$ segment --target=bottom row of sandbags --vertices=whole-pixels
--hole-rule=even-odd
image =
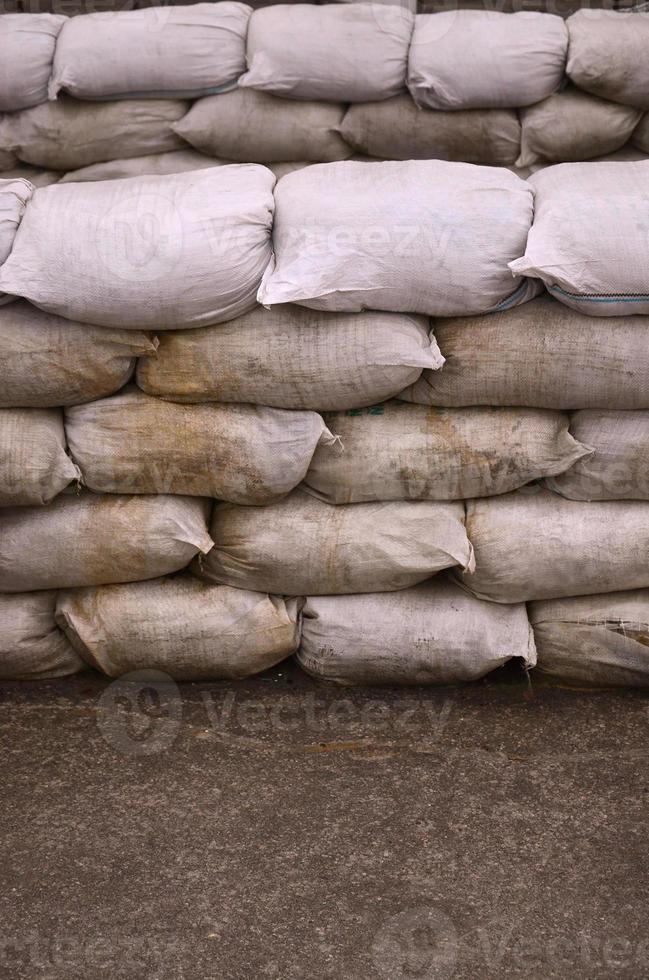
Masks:
[[[516,657],[523,666],[574,684],[649,685],[649,589],[507,605],[477,599],[444,574],[398,592],[319,596],[287,599],[205,582],[185,573],[136,583],[0,595],[0,678],[17,680],[62,677],[93,667],[111,678],[141,669],[161,670],[177,680],[239,679],[264,671],[295,653],[301,666],[314,677],[342,684],[446,684],[477,680]]]

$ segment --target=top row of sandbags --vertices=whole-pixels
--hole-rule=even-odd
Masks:
[[[83,100],[140,97],[194,97],[224,91],[236,84],[293,99],[357,102],[385,100],[408,88],[418,106],[446,110],[527,106],[545,99],[561,87],[566,73],[579,88],[611,100],[649,109],[649,13],[581,9],[566,21],[554,14],[463,10],[417,15],[397,3],[279,4],[256,10],[241,2],[222,2],[87,14],[71,18],[49,14],[7,14],[0,17],[0,111],[15,111],[38,104],[62,90]]]

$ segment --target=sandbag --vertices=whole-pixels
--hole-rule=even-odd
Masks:
[[[350,105],[342,120],[338,130],[345,142],[358,151],[374,157],[390,159],[433,159],[506,166],[514,163],[520,150],[520,124],[516,113],[511,110],[462,110],[452,113],[432,110],[420,111],[408,94],[404,93],[379,103],[362,103]]]
[[[644,687],[649,686],[649,589],[630,591],[529,603],[529,616],[533,626],[538,656],[537,671],[562,682],[579,685],[608,686],[626,685]]]
[[[0,408],[0,507],[46,504],[74,480],[79,478],[79,471],[65,451],[65,436],[61,410],[53,408]]]
[[[502,496],[466,501],[466,532],[475,550],[475,571],[462,576],[463,584],[477,597],[503,603],[617,591],[649,586],[649,564],[646,557],[649,544],[649,504],[637,501],[583,502],[568,500],[539,487],[531,487]]]
[[[250,590],[296,596],[391,591],[413,585],[450,566],[473,567],[472,551],[464,529],[464,511],[461,503],[415,502],[387,502],[333,507],[298,489],[278,503],[263,507],[243,507],[231,504],[216,504],[210,530],[216,544],[208,557],[192,564],[194,573],[208,580]]]
[[[303,479],[317,443],[326,442],[331,451],[334,440],[320,416],[313,412],[293,412],[260,406],[211,404],[183,405],[150,397],[133,387],[113,397],[66,409],[65,416],[66,433],[72,457],[80,468],[84,484],[96,492],[139,494],[166,493],[213,497],[243,504],[264,504],[281,498]]]
[[[337,132],[345,111],[344,105],[320,101],[291,102],[253,89],[238,88],[228,92],[198,100],[186,115],[174,127],[174,131],[194,147],[214,156],[241,162],[260,162],[298,160],[322,162],[346,159],[353,153]]]
[[[178,100],[125,100],[102,103],[89,103],[62,96],[54,102],[47,102],[22,112],[0,116],[0,145],[23,161],[39,167],[64,171],[100,162],[174,150],[183,147],[183,142],[171,129],[172,124],[185,114],[189,103]]]
[[[94,164],[70,171],[61,177],[60,183],[110,180],[147,175],[164,175],[188,172],[222,165],[228,162],[209,157],[190,149],[186,149]]]
[[[583,458],[569,471],[546,481],[548,486],[565,497],[576,500],[599,500],[634,499],[649,500],[649,411],[577,411],[571,418],[570,428],[575,437],[593,448],[595,452],[588,458]]]
[[[29,182],[21,178],[0,181],[0,265],[6,261],[12,249],[18,228],[24,215],[26,208],[34,193],[34,188]]]
[[[523,250],[532,218],[532,188],[507,170],[440,161],[412,161],[371,163],[345,162],[315,165],[280,179],[275,190],[274,257],[264,275],[257,299],[266,306],[292,301],[311,308],[355,312],[367,308],[445,316],[487,311],[529,298],[527,282],[513,279],[506,264]]]
[[[444,110],[525,106],[542,100],[558,89],[563,79],[569,35],[562,17],[536,12],[503,13],[495,10],[452,9],[447,11],[416,16],[408,64],[408,87],[416,103],[422,107]]]
[[[72,675],[86,669],[86,664],[74,650],[65,636],[55,623],[56,591],[46,591],[12,595],[0,595],[0,680],[38,680]]]
[[[9,593],[134,581],[156,577],[176,571],[188,564],[197,552],[206,553],[213,545],[205,524],[211,502],[200,498],[173,496],[101,496],[85,493],[80,495],[61,494],[46,507],[13,507],[0,510],[0,591]]]
[[[0,147],[0,171],[4,172],[13,168],[17,165],[18,161],[16,156],[11,152]]]
[[[520,658],[526,667],[533,666],[536,660],[534,641],[524,605],[500,606],[475,599],[442,575],[432,580],[392,594],[376,593],[361,595],[307,597],[303,608],[301,641],[297,659],[302,668],[319,679],[345,685],[362,684],[448,684],[477,680],[513,658]]]
[[[189,574],[137,583],[80,589],[59,594],[56,618],[72,645],[89,664],[111,677],[138,670],[159,670],[179,681],[190,681],[244,678],[268,669],[292,654],[300,641],[296,601],[285,603],[282,598],[201,582]]]
[[[452,407],[489,405],[496,406],[526,406],[561,409],[597,408],[630,409],[649,408],[649,372],[648,323],[642,315],[606,320],[581,314],[546,295],[511,310],[484,317],[464,317],[437,322],[434,329],[441,350],[446,359],[441,371],[423,371],[419,380],[398,396],[402,399],[422,404]]]
[[[46,101],[48,96],[48,84],[58,35],[67,20],[65,16],[42,13],[25,14],[21,13],[5,13],[0,18],[0,112],[12,112],[30,107]]]
[[[405,88],[408,52],[415,16],[400,5],[378,7],[370,2],[348,5],[278,4],[254,11],[250,19],[247,41],[248,70],[239,80],[239,86],[266,91],[289,98],[338,102],[374,101],[389,98]]]
[[[255,165],[234,165],[186,173],[98,182],[59,184],[36,190],[18,233],[11,256],[0,269],[0,289],[24,297],[46,311],[98,325],[162,330],[202,326],[236,316],[255,306],[255,295],[271,253],[270,231],[275,177],[265,168]]]
[[[649,13],[595,9],[584,9],[575,11],[566,21],[569,34],[569,45],[566,72],[575,85],[586,91],[612,101],[649,109],[649,62],[647,58],[649,43]]]
[[[504,493],[546,475],[561,473],[590,452],[568,433],[568,415],[544,410],[492,408],[436,409],[394,401],[368,409],[326,414],[326,422],[330,430],[341,439],[345,452],[337,454],[316,450],[305,478],[305,489],[332,505],[379,500],[451,500]]]
[[[322,313],[287,304],[266,310],[260,307],[228,323],[199,330],[162,333],[156,356],[139,360],[136,383],[147,393],[183,402],[246,402],[290,409],[341,409],[372,405],[396,394],[406,383],[415,381],[423,368],[437,369],[443,362],[434,339],[429,339],[426,318],[373,311],[355,314]]]
[[[629,139],[641,117],[641,110],[601,99],[572,87],[568,87],[539,103],[521,111],[522,132],[521,137],[521,154],[518,161],[518,166],[530,166],[540,160],[554,162],[586,160],[611,153],[621,148]]]
[[[191,98],[234,85],[245,68],[245,39],[251,8],[243,3],[222,0],[218,3],[198,3],[187,6],[160,6],[142,10],[119,10],[87,14],[68,19],[57,42],[49,91],[50,98],[55,98],[62,88],[79,99],[99,99],[165,96]]]
[[[157,342],[141,332],[92,326],[46,313],[22,300],[0,307],[0,408],[65,406],[100,398],[116,391],[126,383],[132,374],[137,356],[155,353]]]
[[[638,124],[632,136],[631,141],[635,147],[645,154],[649,154],[649,113],[645,113]]]
[[[35,187],[43,187],[58,182],[61,177],[59,172],[52,170],[46,170],[28,165],[23,164],[14,166],[6,170],[0,172],[0,180],[5,180],[19,178],[29,181]]]
[[[546,168],[530,177],[528,182],[534,189],[534,222],[530,230],[524,256],[508,264],[514,275],[525,275],[541,279],[553,296],[574,309],[597,316],[617,316],[649,313],[649,265],[646,260],[649,213],[646,190],[649,179],[649,161],[623,163],[568,163]]]

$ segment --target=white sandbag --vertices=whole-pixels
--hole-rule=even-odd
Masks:
[[[293,102],[251,89],[238,88],[228,92],[198,100],[186,115],[174,127],[175,132],[193,146],[211,155],[235,161],[256,162],[299,160],[322,162],[346,159],[352,155],[352,150],[337,133],[345,111],[344,105],[321,101]]]
[[[419,380],[398,397],[421,404],[452,407],[490,405],[495,406],[526,406],[561,409],[597,408],[623,409],[649,409],[649,370],[648,321],[642,316],[629,316],[608,320],[581,314],[545,294],[512,310],[483,317],[466,317],[436,322],[435,332],[439,346],[446,360],[440,371],[423,371]]]
[[[42,13],[27,14],[19,13],[0,16],[0,112],[11,112],[24,109],[46,101],[48,94],[48,86],[57,39],[61,29],[68,19],[64,16]]]
[[[282,498],[303,479],[318,442],[327,443],[331,452],[334,441],[320,415],[313,412],[293,412],[260,406],[211,404],[183,405],[151,397],[133,387],[113,397],[66,409],[65,416],[66,433],[72,457],[80,468],[84,484],[94,491],[114,493],[166,493],[213,497],[243,504],[263,504]]]
[[[59,594],[56,614],[58,623],[75,649],[91,665],[111,677],[138,670],[159,670],[179,681],[239,679],[264,671],[292,654],[300,643],[296,601],[285,603],[282,598],[201,582],[189,574],[137,583],[80,589]]]
[[[275,189],[274,258],[264,275],[257,299],[266,306],[292,301],[311,308],[355,312],[367,308],[445,316],[487,311],[528,299],[526,280],[514,280],[506,264],[523,251],[532,218],[533,197],[529,186],[507,170],[440,161],[415,161],[368,163],[348,162],[315,165],[282,178]]]
[[[230,161],[217,160],[190,149],[185,149],[94,164],[70,171],[60,178],[61,183],[110,180],[147,175],[164,175],[188,172],[222,165]]]
[[[445,110],[526,106],[544,99],[558,89],[563,79],[569,35],[562,17],[536,12],[503,13],[495,10],[454,9],[437,13],[416,15],[408,62],[408,87],[416,103],[422,107]]]
[[[532,175],[528,182],[534,190],[534,222],[530,230],[524,256],[508,264],[515,274],[540,278],[557,299],[578,311],[597,316],[619,316],[631,314],[649,314],[649,264],[647,260],[647,225],[649,221],[649,200],[646,193],[649,180],[649,161],[623,163],[568,163],[546,168]]]
[[[568,433],[569,417],[563,413],[529,409],[482,408],[438,409],[392,401],[375,407],[326,415],[326,422],[332,433],[340,437],[345,452],[339,454],[316,450],[305,478],[304,488],[332,505],[379,500],[451,500],[504,493],[546,475],[561,473],[590,452]]]
[[[429,159],[463,161],[470,163],[507,166],[513,164],[519,154],[521,129],[517,114],[512,110],[461,110],[451,114],[445,111],[419,110],[408,93],[404,93],[379,103],[362,103],[349,105],[338,130],[345,142],[358,151],[377,158],[396,159]]]
[[[649,108],[649,61],[646,56],[649,45],[649,13],[603,9],[581,9],[571,15],[566,22],[569,34],[569,44],[566,74],[581,89],[609,100],[635,106]]]
[[[44,187],[57,182],[61,179],[61,174],[53,170],[46,170],[39,168],[24,164],[19,164],[6,170],[0,171],[0,181],[19,178],[29,181],[35,187]]]
[[[450,684],[477,680],[513,658],[520,658],[526,667],[533,666],[536,660],[533,636],[524,605],[500,606],[475,599],[442,575],[432,580],[392,594],[376,593],[361,595],[308,597],[303,608],[301,641],[297,659],[302,668],[319,679],[345,685],[360,684]]]
[[[92,104],[61,95],[55,102],[47,102],[21,112],[0,116],[0,146],[16,155],[19,159],[38,167],[63,171],[82,167],[99,162],[163,152],[183,148],[183,142],[171,129],[172,124],[185,114],[189,103],[178,100],[125,100]]]
[[[86,664],[74,650],[61,630],[56,626],[55,619],[56,591],[47,591],[12,595],[0,595],[0,680],[37,680],[72,675],[86,669]]]
[[[243,507],[231,504],[216,504],[210,529],[216,545],[206,558],[192,564],[193,571],[205,579],[240,588],[296,596],[397,590],[413,585],[451,566],[473,567],[473,555],[464,527],[464,511],[461,503],[417,502],[382,502],[333,507],[298,489],[278,503],[263,507]]]
[[[222,0],[218,3],[198,3],[187,6],[161,6],[137,10],[114,10],[70,18],[65,24],[57,43],[48,95],[54,100],[61,88],[80,99],[100,99],[142,97],[174,97],[191,98],[233,86],[245,69],[246,31],[252,8],[243,3]]]
[[[644,687],[649,686],[649,589],[535,602],[529,604],[529,616],[533,627],[538,655],[537,671],[568,684],[613,686],[626,685]]]
[[[479,598],[506,603],[649,587],[649,563],[646,556],[649,543],[649,504],[637,501],[580,502],[568,500],[539,487],[530,487],[502,496],[466,501],[466,532],[475,550],[475,571],[462,576],[463,584]]]
[[[649,411],[577,411],[571,418],[570,429],[574,437],[594,448],[594,453],[589,457],[578,461],[572,469],[547,481],[548,486],[565,497],[576,500],[599,500],[634,499],[649,500]]]
[[[137,356],[154,354],[157,342],[142,332],[91,326],[46,313],[22,300],[0,307],[0,408],[15,407],[45,407],[71,405],[103,397],[116,391],[126,383],[132,374]]]
[[[46,504],[74,480],[79,478],[80,472],[65,451],[65,437],[62,412],[55,408],[0,408],[0,507]]]
[[[355,314],[322,313],[287,304],[266,309],[259,307],[227,323],[201,330],[161,333],[157,355],[139,360],[136,383],[147,393],[183,402],[219,401],[253,403],[291,409],[332,410],[375,404],[398,393],[405,384],[415,382],[423,368],[438,369],[443,361],[434,339],[429,338],[426,318],[373,311]]]
[[[17,231],[25,212],[26,208],[34,193],[34,188],[29,182],[21,178],[0,180],[0,265],[6,261],[12,249]]]
[[[338,102],[374,101],[389,98],[405,88],[408,52],[415,16],[400,5],[379,7],[371,2],[349,5],[277,4],[254,11],[250,19],[247,42],[248,71],[239,79],[239,86],[266,91],[289,98]]]
[[[198,552],[206,553],[213,545],[205,524],[211,502],[200,498],[175,496],[101,496],[85,493],[80,495],[61,494],[46,507],[13,507],[0,510],[0,592],[13,593],[46,589],[136,581],[171,573],[187,565]]]
[[[282,162],[268,162],[265,164],[268,168],[275,176],[277,180],[286,175],[309,166],[314,165],[309,161],[286,161]]]
[[[519,166],[530,166],[541,160],[550,162],[581,161],[611,153],[623,147],[630,138],[641,117],[641,110],[594,97],[573,87],[568,87],[539,103],[521,111],[522,134],[521,139],[521,154],[517,162]]]
[[[203,326],[236,316],[255,306],[255,295],[271,253],[270,231],[273,209],[274,175],[258,165],[231,165],[187,173],[98,182],[59,184],[36,191],[20,227],[10,258],[0,269],[0,289],[26,298],[44,310],[97,325],[161,330]]]

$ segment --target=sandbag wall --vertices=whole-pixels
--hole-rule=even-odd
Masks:
[[[95,113],[131,111],[126,145],[104,126],[102,160],[86,158],[87,172],[37,187],[19,176],[0,182],[0,581],[0,675],[17,678],[62,676],[92,666],[113,677],[141,667],[161,669],[182,680],[248,677],[295,653],[305,670],[340,683],[446,683],[478,679],[511,659],[567,681],[644,684],[647,680],[649,491],[645,476],[649,399],[647,231],[649,162],[583,163],[546,167],[526,181],[506,169],[435,160],[343,161],[270,169],[252,161],[214,167],[200,153],[146,142],[147,122],[161,103],[152,73],[142,98],[82,102],[66,96],[5,115],[3,122],[61,104],[81,143]],[[39,125],[33,131],[53,153],[68,154],[75,140]],[[313,98],[271,96],[292,112]],[[48,67],[47,85],[79,84]],[[186,92],[187,78],[174,80],[174,96]],[[195,102],[224,100],[243,87]],[[254,143],[254,124],[240,128]]]
[[[60,179],[96,179],[201,168],[220,161],[255,162],[295,166],[359,156],[382,159],[443,159],[512,167],[523,175],[549,163],[607,157],[638,159],[649,155],[649,77],[645,53],[649,44],[649,13],[583,9],[565,20],[553,14],[458,10],[416,15],[404,7],[385,4],[280,4],[254,11],[247,4],[223,1],[66,17],[58,14],[7,14],[0,17],[0,171],[44,183]]]

